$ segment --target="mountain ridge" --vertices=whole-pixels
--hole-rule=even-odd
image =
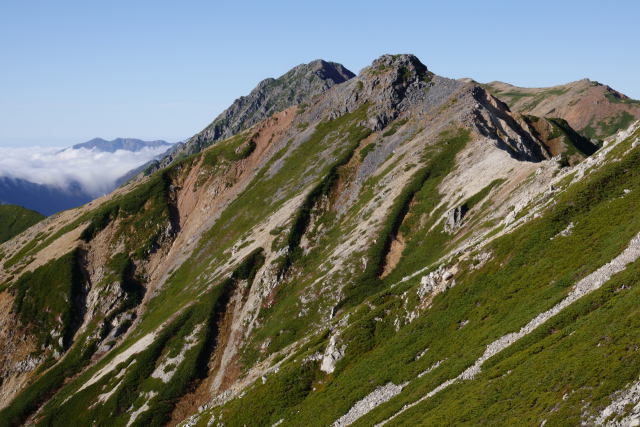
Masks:
[[[333,86],[351,78],[355,75],[339,63],[318,59],[305,64],[300,64],[277,78],[268,78],[261,81],[248,95],[240,97],[233,102],[231,106],[217,116],[209,125],[182,144],[177,145],[174,150],[162,159],[156,162],[150,162],[146,168],[148,173],[167,166],[176,159],[199,152],[216,141],[230,136],[253,125],[262,120],[289,107],[309,101],[314,96]],[[287,94],[281,89],[283,85],[287,87]]]
[[[501,82],[491,82],[484,85],[493,95],[502,99],[515,111],[525,114],[548,117],[558,117],[564,119],[574,128],[585,136],[594,139],[603,139],[611,136],[620,130],[625,129],[636,120],[640,119],[640,101],[634,100],[604,84],[584,78],[577,81],[545,88],[524,88]]]
[[[464,423],[477,418],[496,425],[524,420],[579,423],[598,418],[640,373],[631,367],[640,359],[628,344],[638,338],[631,306],[638,291],[636,237],[640,222],[634,213],[639,205],[640,121],[610,137],[600,147],[578,134],[567,120],[518,113],[479,84],[436,76],[413,55],[383,55],[354,77],[325,89],[306,105],[292,105],[251,126],[79,208],[42,221],[1,246],[0,301],[8,310],[1,311],[0,344],[11,351],[1,352],[0,416],[11,424],[59,424],[71,418],[82,424],[259,425],[347,425]],[[625,328],[614,328],[610,313],[627,313]],[[54,292],[40,278],[55,271]],[[76,295],[75,300],[41,298],[45,295]],[[630,411],[610,409],[621,417]]]

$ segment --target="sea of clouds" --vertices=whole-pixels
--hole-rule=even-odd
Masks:
[[[48,147],[36,147],[14,148],[0,147],[0,176],[5,176],[27,180],[38,184],[47,185],[67,190],[73,182],[80,184],[84,191],[93,197],[97,197],[110,191],[114,188],[116,180],[128,172],[167,151],[166,147],[148,148],[135,152],[119,150],[112,153],[83,148],[79,149],[68,148],[64,149]]]

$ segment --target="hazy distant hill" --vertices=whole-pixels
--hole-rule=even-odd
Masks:
[[[88,149],[97,149],[98,151],[109,152],[114,152],[118,150],[122,150],[136,152],[145,148],[170,147],[174,144],[162,140],[148,141],[144,141],[139,139],[129,138],[117,138],[110,141],[100,138],[95,138],[91,140],[83,143],[74,145],[70,148],[77,149],[83,148]]]
[[[90,176],[91,183],[96,187],[104,188],[101,192],[92,191],[79,180],[71,180],[65,185],[34,182],[27,177],[15,173],[10,170],[0,172],[0,202],[18,205],[37,211],[48,216],[57,212],[79,206],[92,200],[97,196],[113,190],[128,178],[131,172],[125,173],[121,176],[114,179],[113,172],[109,174],[102,158],[96,161],[95,168],[84,175]],[[109,141],[99,138],[84,142],[48,156],[45,161],[39,158],[37,167],[45,169],[51,167],[51,175],[57,175],[61,174],[58,162],[65,162],[71,151],[85,149],[92,152],[78,151],[75,157],[85,159],[84,168],[93,168],[91,162],[95,155],[90,153],[98,152],[114,156],[119,156],[116,161],[127,160],[131,167],[137,168],[151,157],[140,150],[148,149],[158,153],[154,158],[164,154],[167,150],[172,149],[174,145],[162,140],[152,141],[146,141],[130,138],[119,138]],[[130,156],[122,151],[132,153]],[[136,162],[139,157],[144,159]]]
[[[0,177],[0,203],[18,205],[41,213],[47,216],[51,215],[60,211],[79,206],[92,200],[94,198],[86,192],[76,183],[71,184],[67,189],[63,189],[56,187],[34,183],[23,179],[10,177]]]
[[[0,204],[0,244],[12,238],[44,218],[44,216],[37,212],[15,205],[4,205]]]

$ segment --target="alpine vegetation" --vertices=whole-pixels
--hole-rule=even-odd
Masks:
[[[208,426],[543,425],[636,425],[640,419],[640,215],[640,104],[605,85],[586,80],[548,88],[520,88],[495,81],[488,84],[436,75],[413,54],[381,55],[356,75],[339,64],[320,60],[301,65],[278,78],[264,80],[249,95],[238,99],[206,128],[135,172],[125,184],[98,199],[48,218],[24,216],[0,247],[0,425]],[[116,179],[116,171],[92,190],[111,191],[101,185]],[[77,166],[72,179],[83,183],[81,162]],[[118,159],[123,149],[115,148],[105,159]],[[47,153],[58,160],[69,153]],[[155,148],[127,153],[156,153]],[[83,146],[92,157],[103,155]]]

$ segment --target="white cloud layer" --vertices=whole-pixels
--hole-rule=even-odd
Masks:
[[[146,148],[137,152],[119,150],[113,153],[84,149],[65,149],[45,147],[12,148],[0,147],[0,176],[5,176],[24,179],[39,184],[49,185],[66,190],[72,182],[78,182],[86,192],[95,197],[111,191],[114,187],[116,180],[131,170],[141,165],[167,150],[167,146],[154,148]]]

